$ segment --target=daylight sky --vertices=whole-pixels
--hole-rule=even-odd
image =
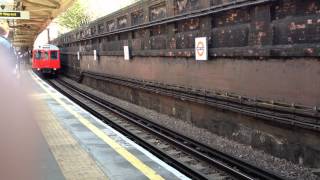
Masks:
[[[0,3],[8,3],[13,2],[13,0],[0,0]]]
[[[13,0],[0,0],[0,5],[7,4],[13,4]],[[5,8],[5,10],[6,10],[6,9]]]
[[[101,17],[116,11],[131,4],[137,0],[116,0],[118,1],[112,0],[80,0],[84,5],[87,9],[87,12],[92,15],[96,18]],[[35,47],[37,47],[40,45],[46,44],[48,40],[47,37],[47,32],[45,31],[40,34],[37,39],[35,43]],[[52,38],[56,38],[58,35],[58,31],[61,31],[61,27],[54,23],[53,23],[49,26],[50,32],[51,39]],[[4,0],[0,0],[0,2],[2,1]]]
[[[95,17],[100,17],[109,14],[122,8],[134,2],[134,0],[117,0],[119,1],[111,0],[80,0],[88,9],[88,11],[90,14],[94,14]]]
[[[115,11],[126,6],[131,3],[135,1],[133,0],[117,0],[119,1],[111,0],[79,0],[88,7],[88,12],[89,12],[96,15],[97,16],[102,16]],[[0,0],[0,4],[10,3],[14,1],[12,0]]]

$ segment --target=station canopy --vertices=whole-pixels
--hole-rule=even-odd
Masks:
[[[30,13],[30,19],[24,19],[14,20],[11,26],[14,30],[12,38],[13,44],[17,47],[32,47],[35,40],[39,33],[46,29],[46,28],[51,22],[55,18],[62,13],[68,8],[72,5],[75,0],[14,0],[14,10],[22,11],[26,11]]]

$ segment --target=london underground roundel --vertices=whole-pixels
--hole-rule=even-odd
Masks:
[[[208,60],[208,50],[207,41],[207,37],[200,37],[195,39],[195,52],[196,60]]]

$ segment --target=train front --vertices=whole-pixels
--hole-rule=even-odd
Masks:
[[[39,47],[39,48],[33,50],[32,63],[32,69],[40,73],[45,74],[57,74],[61,67],[60,56],[60,51],[58,47],[53,45],[51,45],[47,44],[49,45],[44,45]]]

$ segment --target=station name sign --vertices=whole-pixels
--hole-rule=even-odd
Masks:
[[[0,19],[30,19],[30,15],[29,11],[0,11]]]

